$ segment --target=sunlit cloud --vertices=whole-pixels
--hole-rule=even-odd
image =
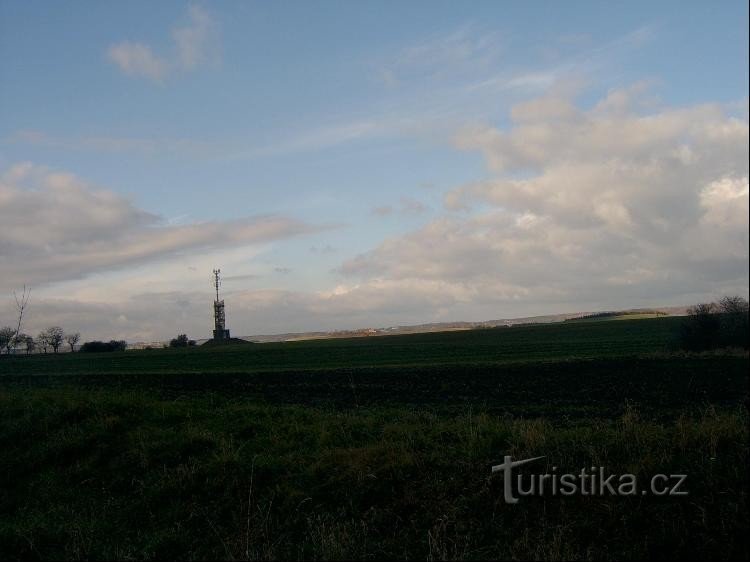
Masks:
[[[3,225],[1,290],[8,291],[23,284],[38,286],[84,278],[91,274],[121,269],[166,259],[186,253],[195,254],[265,243],[320,231],[324,227],[311,225],[289,217],[265,215],[225,221],[182,222],[170,224],[159,216],[139,208],[131,201],[109,190],[95,187],[72,174],[55,171],[28,163],[12,166],[0,178],[0,221]]]

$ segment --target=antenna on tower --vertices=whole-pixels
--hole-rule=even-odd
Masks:
[[[225,328],[225,312],[224,301],[219,299],[219,289],[221,285],[220,269],[213,269],[213,283],[216,293],[216,298],[214,302],[214,329],[213,334],[214,340],[226,340],[230,339],[230,334],[229,330]]]
[[[219,269],[214,269],[213,272],[213,284],[215,288],[216,292],[216,301],[220,300],[219,299],[219,288],[221,284],[221,281],[220,276],[221,270]]]

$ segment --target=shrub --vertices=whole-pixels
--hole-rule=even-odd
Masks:
[[[174,348],[177,347],[182,347],[195,346],[196,344],[195,340],[190,340],[186,334],[180,334],[175,338],[171,340],[169,346]]]
[[[124,351],[127,347],[127,342],[123,340],[110,340],[109,342],[95,341],[86,342],[80,347],[80,352],[105,352]]]
[[[720,320],[721,326],[720,333],[720,342],[723,347],[739,347],[747,349],[750,338],[749,329],[748,301],[740,297],[723,297],[718,306],[720,313]]]
[[[735,347],[748,348],[748,301],[740,297],[723,297],[719,303],[704,303],[693,306],[688,311],[688,316],[681,326],[680,333],[680,347],[693,351],[703,351],[711,349],[727,347]]]

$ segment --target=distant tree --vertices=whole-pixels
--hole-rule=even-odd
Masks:
[[[20,333],[15,337],[18,343],[24,346],[27,355],[32,354],[36,347],[36,343],[33,337],[27,334]]]
[[[89,341],[82,344],[79,351],[83,353],[89,353],[98,352],[111,351],[106,348],[107,344],[101,341],[96,340],[94,341]]]
[[[705,303],[696,305],[688,309],[688,315],[680,328],[680,346],[685,349],[699,351],[717,348],[738,347],[747,349],[750,338],[748,327],[749,314],[747,300],[739,296],[723,297],[718,303]]]
[[[113,349],[113,351],[125,351],[127,347],[127,342],[124,340],[110,340],[109,344]]]
[[[747,300],[739,296],[728,296],[722,298],[719,302],[718,307],[722,313],[742,315],[747,315],[750,309],[750,306]]]
[[[13,293],[18,313],[18,317],[17,324],[14,335],[14,341],[18,341],[18,336],[21,332],[22,322],[24,314],[29,302],[31,289],[26,287],[26,285],[24,284],[21,296],[19,296],[14,290]]]
[[[717,311],[717,306],[713,303],[702,303],[688,308],[688,315],[681,327],[680,336],[681,347],[693,351],[703,351],[716,347],[719,339],[720,321]]]
[[[75,351],[75,346],[78,342],[80,339],[80,333],[76,332],[77,333],[67,334],[65,336],[65,340],[70,347],[72,353]]]
[[[79,351],[84,353],[97,352],[107,352],[124,351],[128,344],[123,340],[110,340],[109,342],[95,341],[86,342],[81,346]]]
[[[0,328],[0,352],[5,348],[6,353],[10,353],[11,348],[14,343],[14,339],[16,334],[16,330],[10,327],[6,327]]]
[[[57,353],[59,348],[62,344],[64,340],[64,332],[62,328],[58,326],[52,326],[46,330],[49,346],[53,348],[54,353]]]
[[[49,339],[47,331],[43,331],[38,334],[36,340],[36,344],[44,351],[42,352],[46,354],[50,345]]]
[[[171,340],[169,346],[174,348],[181,347],[188,347],[190,341],[186,334],[180,334],[175,338]]]
[[[721,334],[720,342],[722,346],[748,348],[750,338],[749,323],[750,318],[748,301],[740,296],[729,296],[721,299],[718,305],[720,314]]]

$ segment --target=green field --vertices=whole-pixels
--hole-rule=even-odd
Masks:
[[[578,318],[571,318],[564,321],[567,322],[580,322],[595,321],[595,322],[611,320],[625,320],[644,319],[661,318],[666,316],[666,313],[656,312],[625,312],[623,313],[608,313],[585,316]]]
[[[563,323],[422,334],[334,339],[201,348],[163,349],[97,354],[66,354],[11,358],[0,362],[0,374],[106,374],[175,373],[239,373],[277,371],[305,371],[341,368],[470,365],[520,363],[597,358],[611,358],[667,352],[673,343],[681,318],[670,317],[636,321]]]
[[[691,354],[673,351],[680,318],[567,323],[428,334],[202,348],[4,358],[0,360],[0,556],[6,559],[471,559],[746,559],[748,555],[748,355],[737,351]],[[503,479],[489,470],[507,454],[516,459],[545,456],[530,472],[577,471],[586,466],[606,466],[611,473],[632,473],[645,480],[657,473],[686,473],[689,496],[529,497],[512,506],[503,501]]]

